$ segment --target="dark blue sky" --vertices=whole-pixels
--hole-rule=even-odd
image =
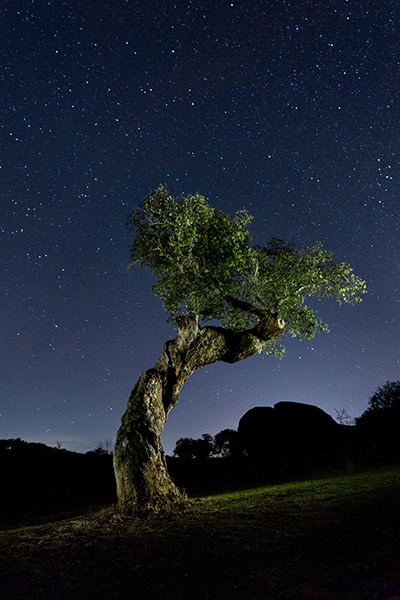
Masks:
[[[289,400],[313,403],[335,416],[335,408],[359,417],[377,386],[400,377],[399,146],[399,14],[396,0],[242,1],[26,0],[4,0],[0,9],[1,80],[0,245],[1,258],[0,401],[0,438],[21,437],[84,452],[116,434],[130,391],[140,374],[156,362],[165,340],[175,335],[158,300],[151,295],[151,276],[141,269],[126,271],[131,234],[124,228],[128,212],[151,190],[163,182],[174,195],[200,191],[214,207],[230,212],[246,207],[255,217],[252,228],[255,242],[263,243],[276,235],[303,246],[319,240],[341,260],[347,260],[369,286],[362,305],[351,308],[324,301],[318,308],[332,330],[305,344],[289,339],[284,360],[259,356],[234,365],[216,364],[195,374],[184,387],[180,404],[171,412],[164,436],[166,451],[172,452],[176,439],[236,427],[240,417],[249,407]]]

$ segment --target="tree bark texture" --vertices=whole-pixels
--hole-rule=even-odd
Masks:
[[[199,327],[197,315],[187,314],[177,318],[178,330],[175,339],[165,342],[162,354],[155,366],[141,375],[131,393],[127,408],[118,431],[114,451],[114,469],[116,478],[119,510],[127,514],[163,512],[176,509],[185,502],[185,494],[174,484],[168,472],[161,439],[163,429],[169,412],[178,402],[181,388],[190,375],[204,366],[219,361],[233,363],[261,352],[263,342],[278,336],[283,330],[283,325],[271,316],[261,319],[257,326],[249,330],[237,332],[219,327]]]

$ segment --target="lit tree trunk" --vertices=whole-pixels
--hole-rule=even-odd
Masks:
[[[177,318],[178,330],[176,337],[165,344],[162,355],[154,367],[141,375],[130,396],[127,408],[117,435],[114,451],[114,467],[116,479],[119,508],[124,513],[135,513],[162,512],[177,508],[185,502],[185,495],[174,483],[168,474],[165,456],[161,440],[162,432],[170,409],[178,403],[181,388],[190,375],[205,365],[219,361],[233,363],[261,352],[263,343],[279,335],[283,330],[283,324],[269,315],[262,318],[257,326],[249,330],[238,332],[218,327],[199,328],[197,315],[189,314]]]

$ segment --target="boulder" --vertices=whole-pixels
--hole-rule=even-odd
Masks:
[[[255,407],[246,412],[239,422],[238,431],[243,445],[249,455],[264,455],[274,449],[286,452],[306,450],[329,446],[339,437],[341,428],[331,416],[317,406],[295,402],[279,402],[273,407]]]

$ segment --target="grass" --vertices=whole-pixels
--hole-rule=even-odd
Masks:
[[[119,516],[112,507],[85,516],[0,533],[0,582],[4,600],[35,600],[49,598],[53,600],[82,599],[189,600],[226,598],[240,600],[400,600],[400,567],[399,558],[400,522],[400,468],[388,467],[344,475],[339,475],[313,480],[283,484],[192,499],[188,512],[167,518],[156,518],[145,521]]]

